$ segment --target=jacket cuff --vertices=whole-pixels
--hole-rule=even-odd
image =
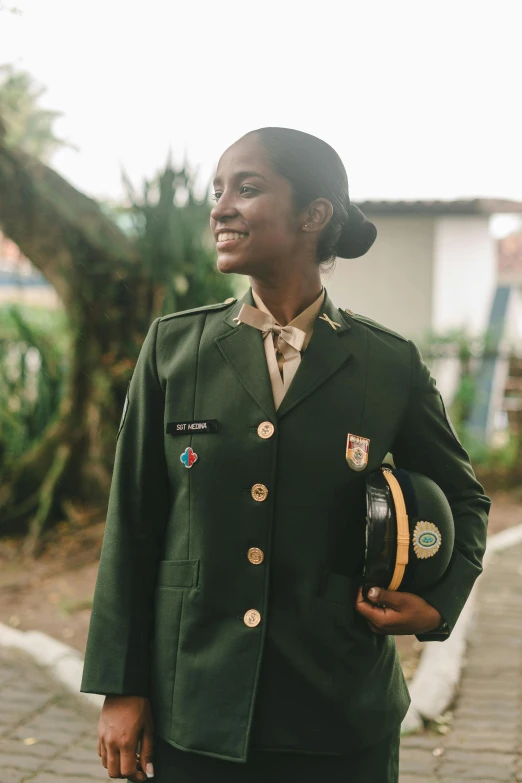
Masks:
[[[417,639],[422,642],[433,641],[445,641],[450,635],[449,627],[446,621],[442,620],[444,621],[436,628],[426,633],[416,635]]]
[[[150,697],[150,661],[146,651],[140,644],[140,637],[135,638],[135,648],[139,654],[131,659],[124,645],[111,645],[106,635],[102,640],[101,635],[96,634],[96,625],[89,636],[80,689],[81,692],[105,695],[121,695]],[[101,649],[104,653],[100,654]]]
[[[419,593],[420,597],[439,611],[443,619],[441,626],[427,633],[415,635],[420,642],[430,641],[444,641],[449,637],[466,602],[476,579],[483,569],[473,564],[458,551],[454,550],[451,562],[446,572],[440,581],[434,586],[425,591]],[[446,623],[446,628],[442,627]]]

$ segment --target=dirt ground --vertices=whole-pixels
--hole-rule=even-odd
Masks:
[[[103,532],[103,523],[88,525],[80,522],[75,529],[57,527],[45,540],[46,549],[38,559],[28,558],[21,553],[21,542],[16,539],[0,539],[0,621],[23,630],[40,630],[71,645],[83,653],[85,649],[93,593]],[[489,529],[490,535],[522,522],[522,493],[499,493],[494,494]],[[422,645],[413,636],[396,637],[407,680],[412,676]]]

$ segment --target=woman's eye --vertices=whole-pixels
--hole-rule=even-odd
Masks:
[[[212,200],[216,201],[216,203],[219,199],[221,195],[221,193],[219,192],[214,192],[211,196]]]
[[[256,189],[250,186],[242,186],[240,189],[240,194],[245,195],[251,195],[257,193]]]

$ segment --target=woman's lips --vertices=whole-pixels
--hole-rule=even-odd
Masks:
[[[240,232],[219,232],[216,243],[217,248],[220,250],[233,247],[248,237],[248,234]]]

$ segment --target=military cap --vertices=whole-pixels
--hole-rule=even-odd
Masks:
[[[365,595],[370,587],[380,587],[393,591],[397,590],[418,593],[434,585],[445,573],[452,555],[454,543],[454,520],[448,500],[437,484],[429,478],[419,473],[384,466],[368,474],[366,481],[367,518],[365,567],[363,579],[363,591]]]

